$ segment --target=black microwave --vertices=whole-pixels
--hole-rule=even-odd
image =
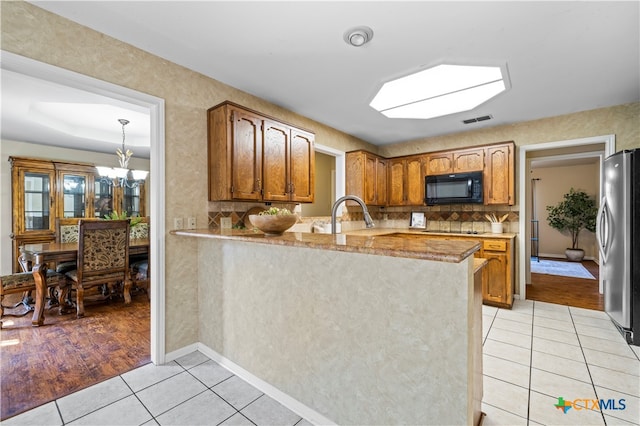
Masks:
[[[427,205],[448,204],[473,203],[483,203],[483,188],[482,171],[474,172],[426,176],[425,179],[425,202]]]

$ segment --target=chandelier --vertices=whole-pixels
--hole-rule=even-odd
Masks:
[[[130,122],[125,119],[117,119],[122,126],[122,148],[119,148],[115,151],[119,161],[119,168],[113,168],[100,166],[96,166],[101,182],[106,183],[115,187],[123,187],[134,188],[145,181],[148,171],[140,170],[129,170],[128,165],[130,159],[133,154],[131,150],[125,148],[125,126]]]

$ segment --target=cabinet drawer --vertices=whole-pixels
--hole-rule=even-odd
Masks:
[[[483,243],[483,248],[484,250],[495,251],[503,251],[503,252],[507,250],[507,242],[505,241],[495,240],[497,241],[491,240],[484,240]]]

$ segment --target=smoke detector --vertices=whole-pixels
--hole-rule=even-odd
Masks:
[[[349,30],[344,33],[344,39],[346,43],[352,46],[356,47],[360,47],[369,42],[373,37],[373,31],[371,28],[364,26],[359,26]]]

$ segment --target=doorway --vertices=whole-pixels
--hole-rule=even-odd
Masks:
[[[571,159],[592,156],[597,156],[600,170],[605,157],[615,153],[615,135],[605,135],[593,137],[521,146],[519,156],[519,206],[521,214],[519,229],[519,254],[518,259],[519,267],[518,276],[519,280],[518,297],[523,300],[527,298],[527,284],[531,284],[531,265],[530,261],[532,252],[531,248],[532,234],[531,224],[533,219],[532,211],[533,205],[532,192],[533,184],[531,178],[532,170],[531,161],[536,158],[546,158],[550,161],[555,158],[560,163]],[[601,274],[598,272],[598,285],[599,293],[602,293],[602,283]],[[599,188],[598,194],[602,193],[602,180],[600,176],[598,184]],[[543,218],[538,217],[538,222]]]

